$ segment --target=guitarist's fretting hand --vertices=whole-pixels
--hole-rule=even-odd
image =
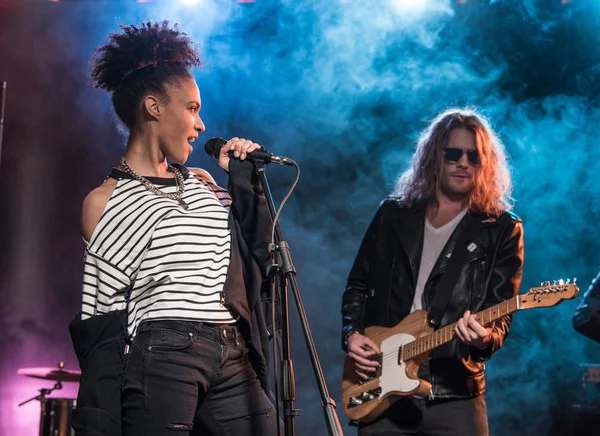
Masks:
[[[348,348],[348,356],[354,360],[355,368],[355,372],[361,377],[365,379],[371,378],[367,374],[375,371],[380,366],[379,363],[369,359],[371,358],[380,352],[380,351],[376,344],[369,338],[359,333],[353,333],[348,339],[347,350]]]
[[[492,327],[484,327],[479,323],[476,320],[475,316],[471,315],[471,312],[467,310],[461,319],[457,322],[457,326],[455,330],[460,340],[469,346],[473,346],[478,348],[482,348],[489,344],[492,340]]]

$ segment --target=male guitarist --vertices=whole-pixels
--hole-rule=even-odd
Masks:
[[[509,315],[486,327],[478,323],[472,314],[510,298],[518,293],[521,282],[524,249],[522,221],[511,213],[511,180],[502,144],[483,117],[471,110],[450,110],[438,116],[421,136],[410,169],[402,175],[392,196],[382,202],[365,235],[350,273],[342,304],[344,348],[354,363],[356,373],[366,380],[381,365],[372,358],[380,352],[377,344],[362,333],[367,326],[393,327],[415,310],[429,310],[441,280],[462,232],[468,232],[465,255],[445,306],[435,327],[439,328],[458,321],[456,331],[458,338],[433,350],[432,359],[419,368],[419,377],[430,382],[432,387],[428,397],[408,397],[397,400],[376,420],[359,424],[359,436],[384,435],[489,435],[484,395],[485,389],[484,363],[502,346],[512,320]]]

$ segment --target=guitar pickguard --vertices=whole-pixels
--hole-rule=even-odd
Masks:
[[[379,379],[379,386],[381,389],[381,396],[393,391],[408,392],[412,391],[418,387],[420,382],[409,378],[406,373],[406,364],[403,362],[399,362],[399,351],[401,346],[407,343],[414,341],[415,337],[409,334],[401,333],[389,337],[381,342],[380,348],[383,355],[381,370],[381,375]]]

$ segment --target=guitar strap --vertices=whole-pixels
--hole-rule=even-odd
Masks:
[[[481,224],[480,219],[472,217],[467,214],[465,226],[460,234],[447,265],[446,271],[441,278],[435,295],[432,303],[428,311],[427,318],[429,326],[435,329],[439,326],[461,271],[465,263],[467,253],[474,250],[473,241],[477,240]]]

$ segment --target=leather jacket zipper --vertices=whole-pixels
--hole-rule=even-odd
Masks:
[[[431,387],[431,391],[430,389],[428,396],[429,400],[434,400],[435,398],[435,396],[433,392],[434,390],[434,380],[433,373],[432,375],[430,370]]]

